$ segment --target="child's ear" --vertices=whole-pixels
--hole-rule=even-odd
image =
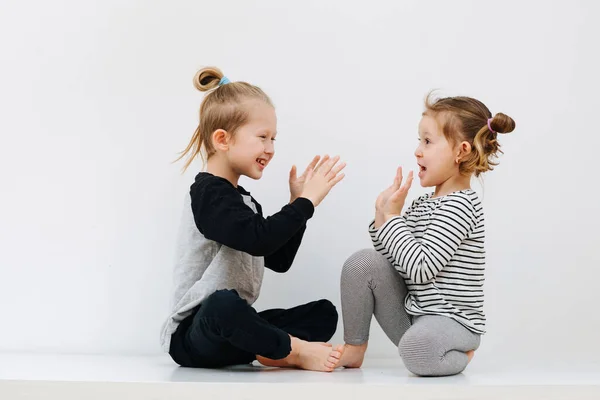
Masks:
[[[226,131],[222,129],[218,129],[213,132],[212,138],[213,145],[216,150],[227,151],[229,147],[231,139],[231,135]]]
[[[470,143],[466,141],[462,141],[458,146],[456,162],[458,163],[466,157],[471,152],[472,148]]]

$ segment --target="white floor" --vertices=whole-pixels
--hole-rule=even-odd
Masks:
[[[362,369],[352,370],[339,369],[332,373],[326,373],[268,368],[252,365],[216,370],[191,369],[178,367],[166,356],[136,357],[92,356],[0,353],[0,399],[164,399],[285,399],[355,398],[368,399],[380,396],[413,399],[600,399],[600,365],[572,366],[564,370],[548,367],[536,367],[504,368],[497,365],[478,365],[475,361],[463,374],[442,378],[419,378],[412,375],[405,369],[399,359],[367,360]]]

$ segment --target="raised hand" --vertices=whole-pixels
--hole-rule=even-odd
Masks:
[[[386,204],[391,195],[399,189],[401,185],[402,175],[402,169],[403,168],[399,167],[396,172],[393,183],[390,186],[380,193],[376,200],[376,211],[383,212],[384,205]]]
[[[406,181],[402,185],[403,178],[402,167],[399,167],[396,172],[396,175],[392,184],[382,192],[381,192],[376,201],[376,207],[375,228],[380,226],[387,220],[395,216],[399,216],[404,206],[407,195],[413,180],[413,172],[410,171]]]
[[[338,164],[340,157],[336,156],[330,159],[327,155],[327,160],[319,164],[316,168],[312,169],[309,168],[305,180],[303,189],[300,197],[304,197],[310,200],[315,207],[319,205],[323,199],[327,196],[332,187],[338,183],[344,178],[344,174],[339,173],[346,167],[345,161]]]
[[[313,158],[313,159],[301,175],[297,177],[297,170],[295,165],[293,165],[290,171],[289,177],[290,197],[290,203],[292,202],[301,195],[308,175],[309,171],[314,170],[317,166],[321,157],[318,155]],[[327,154],[321,161],[319,165],[325,162],[330,158]]]
[[[398,169],[399,173],[399,177],[398,182],[399,186],[386,201],[383,207],[383,213],[386,220],[392,217],[400,215],[401,211],[404,206],[407,195],[410,188],[412,184],[413,178],[413,171],[410,171],[406,180],[403,184],[402,181],[403,180],[402,173],[402,169],[401,167]]]

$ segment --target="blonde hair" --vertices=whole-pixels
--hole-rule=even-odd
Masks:
[[[446,138],[453,144],[466,141],[472,146],[471,152],[459,163],[459,171],[466,175],[473,174],[477,177],[484,172],[490,171],[498,164],[495,160],[502,151],[497,140],[497,133],[507,134],[515,129],[515,121],[510,117],[502,113],[498,113],[493,116],[488,108],[480,101],[473,98],[460,96],[434,99],[433,94],[429,93],[425,101],[425,110],[422,114],[433,117],[438,121]]]
[[[190,141],[175,162],[187,156],[183,169],[184,172],[199,154],[205,163],[215,152],[211,139],[212,133],[219,129],[224,130],[233,136],[238,128],[244,125],[249,120],[249,114],[246,102],[250,100],[261,100],[272,106],[271,100],[259,87],[243,82],[233,82],[222,84],[221,80],[224,76],[220,69],[213,67],[206,67],[198,71],[193,78],[194,87],[202,92],[210,91],[202,101],[199,112],[199,123]],[[206,159],[202,153],[203,149],[206,155]]]

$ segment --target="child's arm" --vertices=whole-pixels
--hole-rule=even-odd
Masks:
[[[294,260],[301,243],[304,233],[306,229],[306,225],[303,225],[297,233],[284,245],[274,253],[267,256],[265,256],[265,267],[266,267],[276,272],[281,273],[287,272],[290,268]]]
[[[294,260],[301,243],[304,234],[306,230],[306,224],[304,224],[292,238],[272,254],[265,256],[264,260],[265,262],[265,267],[279,273],[284,273],[289,270]],[[254,201],[254,203],[257,208],[258,213],[262,216],[263,215],[261,206],[258,202]]]
[[[265,267],[277,272],[282,273],[287,272],[291,266],[301,243],[306,227],[304,224],[297,233],[284,245],[275,252],[265,257]],[[315,169],[322,168],[326,168],[328,160],[330,164],[340,157],[335,157],[331,161],[329,156],[325,155],[321,160],[321,156],[315,156],[311,162],[300,176],[297,176],[296,165],[292,166],[289,177],[291,203],[301,196],[306,182],[308,178]],[[261,206],[256,203],[258,207],[258,211],[262,214]],[[341,168],[343,168],[343,162]]]
[[[382,245],[377,235],[378,229],[374,227],[383,225],[383,223],[379,223],[378,218],[382,218],[385,223],[385,217],[377,214],[380,212],[376,209],[376,216],[369,225],[369,232],[373,245],[376,249],[378,248],[382,248]],[[402,215],[398,216],[406,221],[406,216],[410,214],[415,205],[422,199],[420,198],[415,199]],[[392,264],[395,260],[389,256],[389,254],[384,254],[388,259]]]
[[[369,230],[377,243],[374,248],[393,261],[395,268],[405,273],[416,283],[424,283],[435,277],[444,267],[455,253],[461,243],[474,228],[476,221],[475,208],[470,197],[466,194],[452,194],[447,196],[436,210],[432,213],[428,227],[420,241],[414,238],[403,217],[394,217],[385,222],[377,231],[372,223]]]
[[[273,253],[293,238],[312,216],[314,212],[314,207],[311,201],[302,197],[285,206],[277,213],[265,219],[258,213],[254,213],[243,201],[240,195],[231,184],[219,178],[208,178],[205,182],[193,184],[190,193],[192,200],[192,209],[197,227],[205,237],[237,250],[243,251],[255,256],[267,256]]]

